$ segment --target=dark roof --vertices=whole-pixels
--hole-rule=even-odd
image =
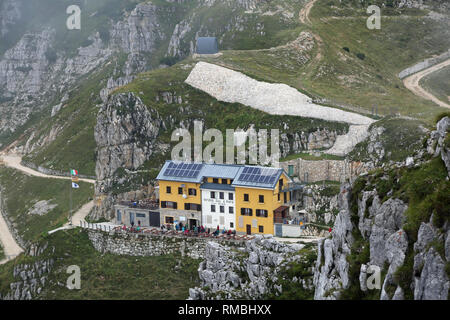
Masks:
[[[218,43],[216,38],[214,37],[199,37],[197,40],[197,46],[196,53],[199,54],[215,54],[219,52],[218,49]]]
[[[200,186],[201,189],[216,190],[233,191],[236,189],[232,186],[227,184],[209,183],[205,183]]]

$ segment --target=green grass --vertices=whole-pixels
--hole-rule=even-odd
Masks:
[[[1,243],[0,244],[0,259],[1,261],[4,257],[5,258],[4,248],[3,247]]]
[[[321,57],[319,62],[314,58],[318,52],[318,45],[311,51],[299,55],[297,50],[288,49],[253,51],[226,51],[222,57],[209,60],[242,72],[260,80],[286,83],[315,98],[327,98],[328,104],[371,113],[373,106],[378,106],[378,113],[385,116],[395,110],[403,115],[411,116],[426,120],[431,124],[435,114],[443,110],[432,102],[419,98],[405,88],[397,75],[403,69],[435,54],[442,53],[450,47],[449,32],[439,23],[425,17],[426,11],[411,10],[406,12],[393,10],[383,11],[383,15],[391,15],[382,19],[382,30],[369,30],[366,26],[367,15],[362,5],[355,11],[355,3],[350,7],[334,0],[318,0],[311,11],[312,27],[300,26],[298,30],[309,30],[322,38]],[[357,58],[363,54],[365,59]],[[344,16],[339,19],[333,16]]]
[[[423,121],[415,120],[409,120],[401,118],[387,117],[371,125],[370,130],[382,127],[385,129],[382,135],[377,138],[377,141],[380,142],[385,152],[385,156],[381,159],[381,163],[391,161],[404,161],[408,156],[412,156],[416,151],[422,147],[426,134],[424,128],[428,127]],[[371,161],[376,155],[368,151],[369,141],[367,138],[366,140],[356,146],[348,155],[349,159],[356,161]]]
[[[36,298],[50,300],[98,300],[108,299],[115,300],[156,300],[185,299],[189,296],[188,289],[197,286],[199,282],[197,268],[200,261],[178,255],[170,255],[155,257],[133,257],[99,253],[93,247],[86,232],[78,228],[67,231],[60,231],[46,237],[45,241],[48,241],[49,247],[40,257],[19,256],[15,261],[0,267],[0,293],[5,294],[9,289],[9,285],[13,280],[12,273],[14,265],[25,263],[30,263],[38,259],[53,258],[55,263],[43,292]],[[66,269],[72,265],[80,266],[81,276],[81,290],[70,290],[65,287],[68,276]],[[175,271],[174,267],[181,262],[181,268]],[[62,287],[57,282],[65,284]],[[51,252],[54,246],[55,252]]]
[[[450,103],[450,66],[441,69],[421,79],[420,84],[424,89],[428,91],[440,100],[448,104]]]
[[[9,220],[14,224],[19,236],[26,242],[38,239],[42,234],[59,227],[67,222],[69,210],[69,195],[71,184],[70,180],[49,179],[25,175],[13,169],[5,168],[0,168],[0,184],[2,187],[2,197]],[[80,189],[73,189],[73,213],[89,200],[93,196],[94,192],[91,184],[80,182]],[[28,213],[35,203],[43,200],[50,200],[52,204],[57,205],[54,209],[42,216],[36,215],[31,215]]]

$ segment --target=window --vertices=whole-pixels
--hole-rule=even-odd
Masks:
[[[252,216],[252,209],[248,208],[241,208],[241,215],[248,216]]]
[[[264,203],[264,195],[259,195],[259,203]]]
[[[220,192],[219,194],[219,198],[222,199],[224,199],[224,192]]]
[[[213,178],[213,183],[219,183],[219,179],[217,178]]]
[[[281,178],[279,181],[279,190],[282,190],[283,188],[283,181]]]
[[[169,186],[166,187],[166,192],[167,194],[171,194],[171,187]]]
[[[248,203],[249,199],[249,195],[248,194],[244,194],[244,201],[247,201]]]
[[[230,222],[230,228],[234,228],[234,223],[232,222]]]
[[[228,179],[222,179],[222,184],[228,184]]]
[[[122,218],[121,211],[119,210],[117,210],[117,222],[122,222]]]
[[[161,208],[168,208],[177,209],[177,202],[165,201],[161,201]]]
[[[178,189],[178,194],[182,195],[183,193],[183,189],[184,188],[180,187]]]
[[[172,224],[174,223],[174,218],[169,216],[166,216],[165,219],[165,223]]]
[[[216,208],[215,205],[211,205],[211,212],[216,212]]]
[[[259,233],[264,233],[264,227],[263,226],[259,226]]]
[[[280,201],[280,194],[278,192],[278,201]]]
[[[233,200],[233,197],[234,199],[233,193],[228,193],[228,198],[229,200]]]
[[[215,199],[215,192],[211,191],[210,194],[211,199]]]
[[[188,192],[190,196],[191,195],[192,196],[196,196],[197,194],[197,190],[193,188],[189,188]]]
[[[229,207],[229,212],[230,214],[234,214],[234,207]]]
[[[220,206],[220,213],[224,213],[225,211],[225,207],[224,206]]]
[[[144,218],[147,216],[144,214],[140,213],[136,213],[136,217],[139,218]]]
[[[259,217],[268,217],[268,211],[263,209],[257,209],[255,213],[256,216]]]

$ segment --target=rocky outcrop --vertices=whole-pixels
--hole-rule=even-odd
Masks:
[[[104,194],[108,192],[115,181],[115,174],[118,169],[135,171],[160,147],[156,140],[162,124],[162,121],[157,111],[143,104],[140,98],[136,97],[132,92],[127,94],[120,94],[112,96],[102,107],[98,115],[94,134],[97,145],[97,152],[96,173],[98,182],[96,185],[96,194]],[[105,201],[106,207],[96,209],[94,213],[95,217],[105,217],[109,215],[108,210],[112,206],[112,201]]]
[[[156,144],[155,140],[158,135],[161,124],[161,119],[157,111],[144,105],[140,98],[136,97],[133,93],[115,95],[103,106],[98,115],[94,134],[97,145],[97,149],[98,155],[97,160],[96,171],[97,179],[102,181],[112,176],[118,168],[124,168],[135,170],[138,168],[147,160]]]
[[[230,248],[214,242],[209,242],[205,251],[205,260],[200,264],[199,273],[201,287],[189,289],[189,299],[197,300],[212,299],[260,299],[270,294],[280,294],[283,289],[279,282],[282,269],[290,263],[302,261],[303,256],[298,252],[305,246],[300,244],[286,244],[278,242],[269,235],[257,235],[255,239],[245,242],[245,248]],[[303,279],[289,279],[298,283],[298,285],[307,290],[312,288],[312,279],[307,278]]]
[[[433,155],[435,157],[440,156],[444,162],[450,177],[450,145],[448,136],[448,132],[450,132],[450,117],[446,116],[441,119],[437,124],[437,130],[433,131],[427,143],[427,149],[428,153]]]
[[[334,222],[339,211],[338,208],[338,195],[334,193],[334,186],[313,185],[315,184],[307,186],[304,190],[304,198],[303,196],[304,209],[306,212],[306,220],[309,222],[315,223],[323,225],[334,225]]]
[[[52,269],[55,262],[53,258],[47,259],[37,260],[32,263],[19,264],[14,266],[13,273],[14,282],[13,280],[10,284],[10,291],[2,296],[0,294],[0,300],[31,300],[42,292],[48,280],[48,276]],[[47,244],[45,243],[42,245],[31,245],[27,250],[27,255],[31,257],[39,257],[47,248]],[[54,252],[54,248],[50,248],[53,252]]]
[[[409,205],[402,200],[392,196],[392,190],[379,195],[379,187],[386,176],[378,176],[376,181],[373,176],[365,177],[366,184],[357,186],[361,191],[352,191],[355,185],[345,184],[341,187],[338,204],[339,212],[330,238],[323,239],[319,243],[314,279],[315,299],[339,299],[344,294],[347,299],[349,294],[367,294],[374,298],[385,300],[406,298],[406,290],[413,292],[408,297],[418,299],[447,300],[450,286],[448,271],[450,252],[449,228],[448,221],[438,228],[434,224],[432,215],[429,221],[422,221],[415,241],[408,237],[415,237],[411,230],[411,222],[406,214]],[[381,282],[377,292],[369,292],[368,284],[369,270],[376,268],[381,271],[380,278]],[[436,132],[443,131],[443,125],[447,120],[441,121]],[[435,138],[435,143],[429,142],[438,148],[439,144]],[[441,155],[442,148],[439,152],[432,151],[437,156]]]

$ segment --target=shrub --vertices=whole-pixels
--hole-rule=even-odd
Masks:
[[[350,52],[350,49],[347,47],[343,47],[343,50],[347,52]]]
[[[365,54],[361,53],[357,53],[356,55],[359,59],[364,60],[365,58]]]
[[[435,121],[436,123],[440,121],[442,119],[447,116],[448,117],[450,117],[450,111],[447,111],[443,112],[437,115],[435,119]]]

